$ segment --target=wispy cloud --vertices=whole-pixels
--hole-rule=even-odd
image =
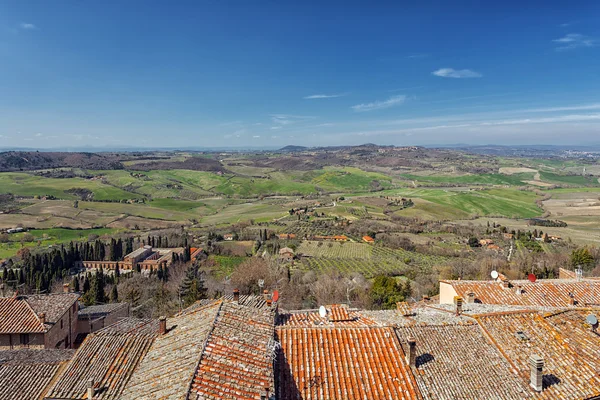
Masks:
[[[468,69],[456,70],[452,68],[442,68],[432,72],[432,74],[439,77],[450,78],[478,78],[483,77],[481,73]]]
[[[323,99],[336,98],[346,96],[350,93],[341,93],[339,94],[319,94],[311,95],[303,97],[303,99]]]
[[[26,30],[35,30],[37,29],[36,25],[32,24],[33,23],[28,23],[22,22],[19,26],[21,29]]]
[[[273,124],[282,126],[289,125],[308,120],[316,118],[312,116],[303,116],[287,114],[271,114],[270,116]]]
[[[549,112],[572,111],[596,110],[600,110],[600,103],[595,103],[594,104],[590,104],[571,106],[555,107],[528,109],[522,111],[526,112]]]
[[[558,51],[570,50],[578,48],[593,47],[597,45],[598,41],[594,39],[584,35],[576,33],[570,33],[558,39],[553,40],[553,42],[558,44],[558,47],[554,48]]]
[[[254,138],[260,138],[260,135],[253,135],[255,136],[251,136]]]
[[[403,104],[406,99],[406,95],[396,95],[398,96],[393,96],[388,99],[384,101],[377,101],[369,103],[358,104],[351,107],[354,111],[359,112],[374,111],[372,110],[384,109]]]
[[[424,53],[420,54],[414,54],[406,56],[407,59],[417,59],[429,57],[429,54],[425,54]]]

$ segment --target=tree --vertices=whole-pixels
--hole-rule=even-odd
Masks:
[[[106,298],[104,290],[104,275],[101,267],[96,273],[93,278],[89,294],[89,301],[92,304],[101,304],[106,302]]]
[[[477,247],[481,247],[480,246],[479,240],[475,237],[470,237],[468,241],[468,245],[473,248]]]
[[[113,303],[117,303],[118,301],[118,291],[117,286],[115,283],[112,287],[112,289],[110,295],[110,302]]]
[[[584,270],[592,270],[595,264],[595,261],[593,257],[588,248],[584,248],[580,248],[573,251],[571,255],[571,264],[573,267],[582,266]]]
[[[373,285],[370,291],[370,296],[374,306],[377,308],[386,309],[391,309],[395,307],[397,302],[404,301],[411,293],[411,289],[410,282],[406,280],[404,283],[400,282],[397,282],[395,278],[384,275],[379,275],[374,278]]]
[[[184,307],[186,307],[201,299],[206,298],[206,289],[204,286],[204,281],[196,265],[192,265],[186,270],[186,274],[179,287],[179,293]]]

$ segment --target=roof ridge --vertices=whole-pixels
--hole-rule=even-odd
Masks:
[[[192,390],[196,375],[199,369],[204,356],[205,351],[216,325],[218,319],[221,314],[224,302],[223,300],[217,300],[217,302],[211,304],[213,305],[218,304],[218,309],[212,322],[211,327],[205,339],[200,352],[200,356],[192,373],[189,382],[186,395],[184,400],[190,400],[190,395]],[[205,306],[198,309],[203,309]],[[196,312],[197,310],[193,311]]]
[[[47,332],[47,329],[44,323],[42,323],[42,322],[38,315],[30,304],[28,303],[27,298],[26,296],[24,299],[20,300],[17,298],[14,299],[17,301],[22,301],[26,304],[29,309],[33,314],[42,327],[44,333]]]
[[[480,320],[480,316],[478,315],[473,317],[477,322],[477,324],[480,328],[484,335],[492,344],[499,352],[502,356],[512,368],[514,373],[518,376],[520,376],[519,370],[517,367],[503,350],[501,347],[491,334],[485,327]]]

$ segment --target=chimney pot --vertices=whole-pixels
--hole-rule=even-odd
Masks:
[[[94,397],[95,393],[94,385],[94,381],[93,379],[89,379],[88,381],[87,392],[87,399],[90,400]]]
[[[63,293],[68,293],[70,292],[70,288],[68,283],[64,283],[66,284],[63,284]]]
[[[263,292],[263,296],[265,300],[268,300],[269,296],[269,291],[265,289]]]
[[[271,299],[267,299],[266,302],[267,306],[270,307],[272,306],[272,301]]]
[[[467,295],[467,303],[469,304],[473,304],[475,301],[475,293],[471,292],[470,291]]]
[[[167,333],[166,318],[165,316],[161,316],[159,319],[159,334],[162,335],[163,335]]]
[[[544,359],[538,355],[532,355],[529,359],[530,366],[531,370],[530,379],[530,385],[535,391],[540,392],[543,390],[543,375]]]
[[[410,367],[416,367],[416,339],[413,337],[408,337],[407,341],[408,343],[408,347],[406,356],[406,360]]]
[[[237,288],[233,290],[233,300],[239,304],[240,299],[239,290]]]
[[[462,313],[463,299],[463,298],[459,296],[455,296],[454,298],[454,302],[456,306],[456,314],[457,316],[461,314]]]
[[[46,320],[46,316],[45,313],[40,313],[38,316],[39,319],[42,324],[45,324]]]

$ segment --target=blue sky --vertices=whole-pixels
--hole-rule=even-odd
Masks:
[[[344,145],[371,142],[381,144],[575,144],[600,143],[600,1],[413,2],[292,1],[86,1],[0,0],[0,147],[119,146],[217,147],[224,146]]]

